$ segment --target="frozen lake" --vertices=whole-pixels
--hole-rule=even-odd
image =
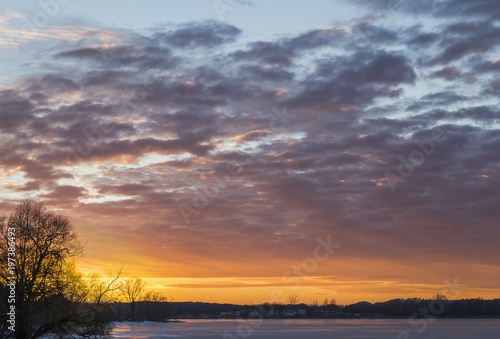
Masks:
[[[233,320],[185,320],[181,323],[156,323],[152,322],[138,323],[116,323],[112,334],[112,338],[257,338],[374,338],[379,339],[396,338],[468,338],[490,338],[500,339],[500,319],[443,319],[435,320],[415,319],[411,325],[408,319],[372,319],[350,320],[330,319],[326,320],[292,319],[282,320],[243,321]]]

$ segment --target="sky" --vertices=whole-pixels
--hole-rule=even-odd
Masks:
[[[86,247],[79,264],[82,271],[108,273],[124,266],[128,276],[146,279],[150,290],[159,290],[176,300],[239,303],[284,302],[291,293],[304,303],[334,298],[339,304],[447,294],[448,298],[500,298],[499,196],[500,188],[500,79],[500,6],[497,0],[386,0],[286,1],[282,0],[98,1],[43,0],[18,2],[0,1],[0,212],[11,213],[22,198],[43,201],[49,208],[68,216]]]

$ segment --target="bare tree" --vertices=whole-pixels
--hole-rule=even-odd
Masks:
[[[123,279],[120,289],[126,301],[130,303],[132,308],[132,321],[136,321],[136,303],[141,300],[144,294],[144,290],[145,288],[146,282],[139,278],[132,279]]]
[[[84,278],[86,282],[87,296],[86,301],[96,303],[98,304],[103,303],[107,303],[112,302],[117,300],[115,293],[121,290],[120,279],[123,274],[123,266],[115,275],[109,274],[108,277],[104,278],[100,275],[96,273],[90,274]]]
[[[150,291],[145,294],[143,299],[144,301],[153,302],[165,302],[172,301],[172,298],[170,298],[166,296],[161,292],[155,291],[157,292]]]
[[[4,289],[9,285],[15,287],[15,305],[16,311],[15,334],[11,332],[3,333],[2,338],[37,338],[49,333],[78,335],[84,337],[93,337],[109,333],[109,322],[98,316],[104,309],[88,304],[86,284],[81,273],[76,271],[75,260],[84,250],[67,218],[49,211],[43,204],[29,200],[25,200],[19,204],[15,212],[8,218],[3,218],[0,222],[0,283]],[[15,257],[15,266],[8,267],[9,258]]]
[[[149,321],[166,321],[171,311],[171,307],[170,302],[174,302],[174,298],[165,296],[162,292],[155,291],[157,292],[147,292],[144,296],[142,305],[143,307],[143,314],[147,317]]]
[[[446,295],[444,294],[436,293],[438,294],[436,294],[431,298],[434,300],[442,300],[447,301],[448,299]]]
[[[298,303],[298,295],[294,294],[290,294],[288,297],[288,299],[290,303],[290,304],[295,305]]]

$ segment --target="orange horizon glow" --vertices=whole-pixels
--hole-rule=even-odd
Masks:
[[[317,301],[321,306],[325,299],[334,299],[339,306],[365,301],[373,303],[397,299],[418,298],[429,299],[439,293],[446,295],[449,300],[475,298],[494,299],[500,297],[500,288],[496,288],[496,279],[500,278],[500,270],[490,267],[464,263],[464,271],[468,271],[468,275],[454,276],[450,275],[440,281],[443,272],[449,264],[436,265],[434,272],[427,271],[427,265],[414,263],[413,273],[398,279],[404,263],[397,264],[388,260],[341,259],[332,257],[321,264],[315,272],[308,274],[304,271],[293,271],[299,264],[290,263],[288,269],[284,261],[276,265],[283,267],[281,275],[273,276],[271,272],[278,269],[267,269],[269,276],[224,276],[223,271],[239,272],[242,264],[199,262],[204,266],[210,266],[212,271],[205,271],[198,268],[174,263],[166,265],[146,257],[131,259],[123,262],[125,277],[139,277],[147,282],[146,291],[158,291],[175,301],[241,304],[278,303],[287,304],[289,295],[294,294],[299,296],[299,303],[312,304]],[[105,265],[101,262],[86,257],[79,261],[79,266],[84,273],[97,272],[104,276],[115,273],[121,265]],[[170,277],[161,276],[162,266],[171,273]],[[481,277],[488,271],[491,280],[485,281]],[[151,276],[152,272],[151,267],[156,267],[158,276]],[[338,273],[334,275],[316,275],[334,271]],[[381,275],[380,267],[392,267],[392,271],[386,268]],[[211,276],[209,272],[220,272],[218,276]],[[143,260],[147,265],[142,266],[137,263]],[[356,278],[351,280],[347,276],[352,276]],[[384,275],[392,278],[383,279]]]

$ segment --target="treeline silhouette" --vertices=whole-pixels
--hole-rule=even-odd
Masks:
[[[366,315],[378,315],[404,317],[408,317],[417,314],[421,316],[424,311],[428,309],[430,315],[434,317],[500,317],[500,299],[486,300],[482,298],[453,300],[431,299],[409,298],[411,299],[396,299],[384,302],[373,303],[365,302],[361,302],[341,307],[342,312]],[[441,305],[435,305],[438,301]]]
[[[467,317],[486,317],[493,318],[500,317],[500,299],[486,300],[481,298],[454,300],[430,299],[411,298],[409,299],[396,299],[378,303],[360,302],[349,305],[337,305],[333,304],[325,305],[290,304],[286,305],[281,304],[241,305],[194,302],[152,302],[142,301],[137,303],[135,316],[137,321],[165,321],[173,319],[203,318],[208,319],[266,318],[352,318],[413,317],[417,318],[428,317],[460,318]],[[128,321],[132,319],[130,303],[113,303],[109,305],[115,313],[114,321]]]

